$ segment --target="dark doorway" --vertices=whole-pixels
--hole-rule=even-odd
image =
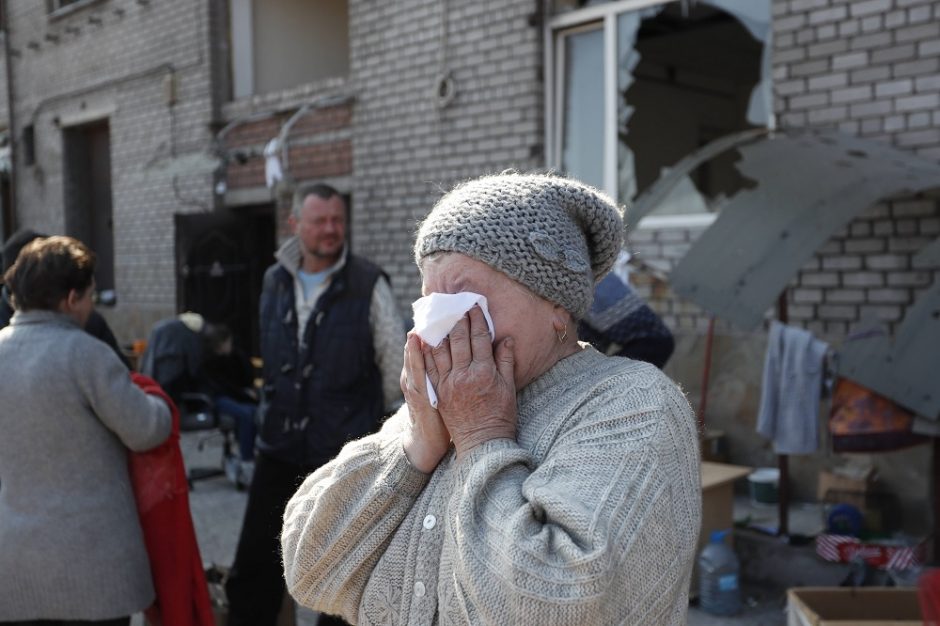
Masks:
[[[96,284],[99,292],[115,289],[114,270],[114,247],[109,122],[106,120],[68,128],[63,131],[65,224],[67,233],[88,245],[97,254]]]
[[[15,231],[15,219],[12,198],[11,174],[5,172],[0,175],[0,208],[0,226],[2,226],[2,232],[1,234],[3,242]]]
[[[175,215],[175,225],[178,311],[200,312],[209,322],[227,324],[232,330],[236,346],[250,354],[259,355],[259,332],[258,309],[264,271],[274,261],[275,241],[275,223],[273,205],[263,205],[208,213]]]

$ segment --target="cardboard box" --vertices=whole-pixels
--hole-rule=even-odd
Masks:
[[[866,497],[872,488],[876,473],[872,467],[866,471],[857,471],[851,472],[845,468],[840,468],[836,470],[821,470],[818,475],[817,496],[818,501],[823,502],[837,503],[842,502],[855,506],[861,509],[866,507]]]
[[[832,587],[790,588],[787,593],[787,626],[921,626],[923,622],[916,588],[872,587],[852,588]]]

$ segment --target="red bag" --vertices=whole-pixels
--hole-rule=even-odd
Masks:
[[[182,455],[179,446],[179,413],[173,402],[153,379],[137,373],[131,373],[132,381],[148,394],[160,397],[170,406],[173,422],[171,434],[163,444],[147,452],[131,454],[129,460],[131,480],[135,495],[156,594],[156,601],[146,612],[148,623],[169,626],[215,626],[205,577],[188,501],[188,487]]]

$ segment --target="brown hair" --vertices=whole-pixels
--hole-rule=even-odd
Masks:
[[[312,195],[324,200],[329,200],[334,197],[339,196],[345,207],[345,201],[335,188],[325,183],[307,183],[299,186],[295,191],[292,204],[292,214],[295,218],[300,216],[300,211],[307,197]]]
[[[36,239],[24,246],[13,266],[6,272],[4,279],[12,294],[15,307],[19,310],[32,310],[37,309],[56,310],[61,302],[73,289],[83,295],[93,282],[96,258],[94,253],[78,240],[64,236],[54,236],[46,238]]]

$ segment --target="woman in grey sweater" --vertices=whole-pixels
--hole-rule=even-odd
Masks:
[[[683,393],[655,367],[624,358],[607,357],[576,339],[576,323],[590,307],[594,286],[609,270],[622,243],[620,211],[608,197],[578,182],[550,176],[505,174],[467,182],[443,197],[422,224],[414,247],[426,294],[471,293],[486,296],[493,334],[480,307],[471,308],[438,346],[430,346],[414,333],[409,334],[401,383],[407,403],[377,434],[348,444],[336,459],[309,476],[287,506],[282,534],[285,574],[290,591],[300,603],[358,624],[681,624],[686,619],[688,586],[700,522],[699,454],[695,420]],[[427,380],[437,393],[436,409],[429,400]]]
[[[128,471],[128,450],[144,451],[161,444],[170,434],[171,416],[165,402],[145,394],[132,383],[124,366],[108,346],[81,330],[93,307],[95,255],[78,241],[67,237],[50,237],[27,244],[5,277],[17,309],[10,326],[0,331],[0,423],[0,622],[18,624],[44,620],[42,624],[79,623],[121,624],[153,602],[154,590]]]

